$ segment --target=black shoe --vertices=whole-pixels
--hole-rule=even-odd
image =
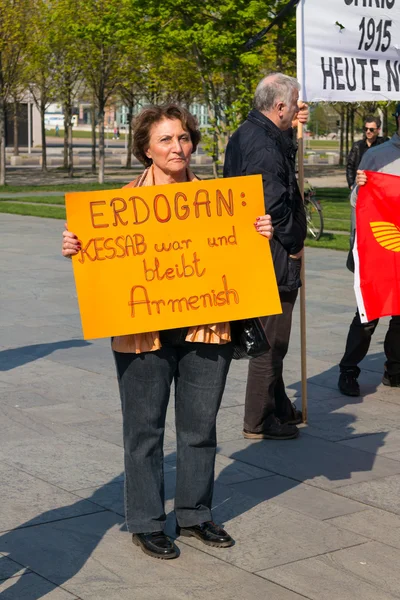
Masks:
[[[400,387],[400,374],[390,375],[389,375],[387,371],[385,371],[383,377],[382,382],[385,386],[396,387]]]
[[[189,537],[195,537],[207,545],[220,548],[230,547],[234,545],[234,541],[226,531],[218,525],[210,521],[189,527],[181,527],[177,524],[176,531],[177,535]]]
[[[302,411],[297,409],[295,405],[293,404],[292,403],[293,414],[289,417],[287,417],[279,418],[282,424],[286,424],[295,425],[301,424],[303,422]]]
[[[157,531],[159,532],[147,533],[138,533],[132,535],[132,540],[135,545],[141,547],[144,553],[155,558],[164,559],[175,559],[179,554],[179,550],[171,540],[165,535],[163,531]]]
[[[295,425],[287,423],[281,423],[279,419],[275,419],[268,427],[264,428],[262,432],[253,432],[243,429],[243,436],[247,439],[262,439],[285,440],[292,439],[296,438],[299,434],[299,430]]]
[[[355,397],[360,395],[360,387],[357,380],[357,376],[354,373],[348,372],[341,373],[339,378],[338,385],[340,392],[345,395]]]

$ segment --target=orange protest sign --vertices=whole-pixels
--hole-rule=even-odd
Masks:
[[[66,194],[68,228],[81,240],[82,250],[72,259],[83,330],[85,339],[114,336],[188,326],[222,322],[256,316],[281,313],[281,308],[268,240],[255,231],[254,224],[256,217],[265,213],[261,175],[254,176],[145,187]]]

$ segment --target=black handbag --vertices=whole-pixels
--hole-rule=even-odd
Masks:
[[[234,347],[233,359],[237,359],[257,357],[265,353],[270,349],[270,345],[265,334],[265,331],[259,318],[255,317],[236,321],[231,321],[231,337]]]

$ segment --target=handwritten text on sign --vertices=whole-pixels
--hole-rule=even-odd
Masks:
[[[265,213],[261,175],[247,177],[105,191],[66,194],[68,228],[80,238],[82,249],[72,260],[85,339],[153,331],[193,325],[210,324],[249,317],[280,313],[281,309],[268,240],[256,232],[253,224],[257,216]]]
[[[303,61],[302,96],[307,101],[347,101],[398,100],[400,90],[400,0],[331,0],[321,3],[321,0],[302,0],[298,7],[298,61]],[[303,28],[299,27],[303,17]]]

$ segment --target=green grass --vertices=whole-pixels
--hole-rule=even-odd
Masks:
[[[49,204],[64,205],[65,201],[63,196],[29,196],[25,197],[16,197],[14,200],[18,202],[22,202],[40,204]],[[14,199],[8,197],[4,198],[0,196],[0,202],[9,202]]]
[[[349,232],[350,228],[351,210],[349,199],[349,192],[348,188],[316,188],[316,197],[321,203],[323,210],[324,224],[324,228],[327,229]]]
[[[335,149],[339,149],[339,141],[333,140],[310,140],[306,145],[306,149],[319,149],[324,148]]]
[[[65,207],[51,206],[32,205],[12,203],[0,203],[0,213],[7,213],[12,214],[59,219],[66,219]]]
[[[350,232],[350,220],[346,221],[341,220],[337,220],[330,218],[324,218],[324,229],[329,230],[341,231],[346,232]]]
[[[349,235],[332,234],[328,234],[324,233],[318,242],[312,239],[306,239],[305,245],[310,247],[321,248],[325,248],[338,250],[343,251],[349,251]]]

